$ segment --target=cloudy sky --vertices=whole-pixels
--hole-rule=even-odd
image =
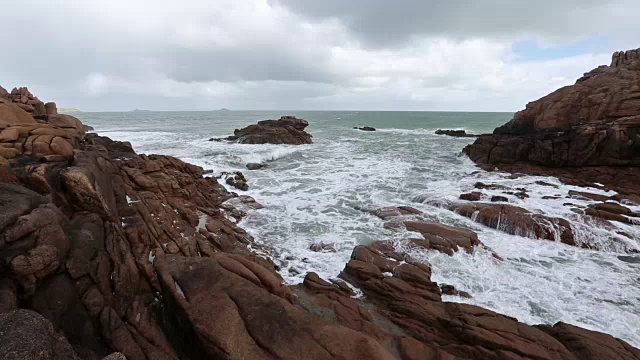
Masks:
[[[640,47],[640,0],[491,0],[322,0],[27,0],[4,2],[0,9],[0,31],[3,35],[0,62],[0,84],[6,88],[25,85],[44,101],[55,100],[59,107],[73,107],[88,111],[110,111],[138,109],[169,110],[253,109],[270,110],[427,110],[514,111],[560,86],[571,84],[583,73],[600,64],[609,64],[612,51]]]

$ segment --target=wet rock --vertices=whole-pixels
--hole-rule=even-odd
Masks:
[[[542,197],[543,200],[555,200],[560,199],[563,197],[559,195],[547,195]]]
[[[482,195],[484,195],[480,192],[472,192],[468,193],[460,194],[459,199],[463,200],[472,201],[479,201],[482,199]]]
[[[362,127],[354,127],[353,129],[364,131],[376,131],[376,129],[372,127],[366,126]]]
[[[611,197],[610,199],[616,201],[620,202],[620,203],[629,205],[638,206],[640,205],[640,194],[632,194],[626,193],[628,194],[617,194]],[[598,201],[605,201],[603,200],[595,200]]]
[[[247,127],[242,129],[236,129],[233,136],[222,139],[209,139],[218,141],[223,140],[232,141],[244,144],[289,144],[296,145],[312,143],[312,136],[303,130],[310,124],[306,120],[297,118],[293,116],[283,116],[278,120],[268,120],[260,121],[256,124]]]
[[[468,292],[462,291],[457,290],[453,285],[443,284],[439,284],[440,287],[442,295],[457,296],[464,298],[472,298],[472,297]]]
[[[245,195],[234,197],[226,201],[222,205],[222,207],[230,210],[234,208],[242,210],[259,210],[265,207],[259,203],[253,198]]]
[[[541,186],[552,187],[557,189],[558,187],[557,185],[543,181],[535,181],[535,185],[536,184]]]
[[[472,252],[473,248],[482,244],[478,238],[476,233],[470,230],[453,227],[441,224],[422,221],[407,221],[403,223],[407,230],[418,232],[424,237],[424,240],[420,239],[413,240],[412,243],[428,249],[433,249],[441,251],[451,255],[460,248],[468,252]]]
[[[315,243],[311,244],[309,248],[311,251],[318,252],[336,252],[336,250],[334,244],[319,242],[320,243]]]
[[[608,202],[604,203],[600,203],[589,206],[597,210],[604,211],[615,214],[625,215],[633,217],[639,217],[639,214],[622,205],[615,203]]]
[[[476,137],[479,135],[469,134],[465,132],[467,131],[463,130],[453,130],[439,129],[435,131],[435,134],[440,135],[445,135],[455,137]]]
[[[499,190],[509,189],[508,187],[503,185],[497,184],[486,184],[482,182],[477,182],[473,185],[477,189]]]
[[[246,166],[247,169],[250,170],[258,170],[267,167],[267,165],[266,164],[254,163],[248,163]]]
[[[509,191],[503,192],[506,194],[515,196],[520,199],[523,200],[527,199],[530,197],[527,192],[526,190],[520,190],[518,191]]]
[[[235,172],[237,173],[228,174],[226,177],[225,182],[229,185],[234,187],[240,190],[247,191],[249,188],[246,179],[242,173],[240,172]]]
[[[614,213],[604,210],[598,210],[600,209],[590,207],[584,210],[584,214],[597,218],[610,221],[615,221],[627,224],[631,224],[633,223],[631,219],[618,213]]]
[[[567,194],[571,197],[585,199],[603,202],[608,200],[609,198],[608,196],[586,192],[571,190]]]
[[[508,202],[508,198],[504,196],[496,195],[494,196],[492,196],[490,200],[492,202]]]
[[[403,334],[425,344],[445,344],[429,350],[440,353],[437,358],[474,358],[491,359],[518,358],[545,359],[572,359],[574,355],[561,343],[551,336],[534,327],[518,322],[514,319],[472,305],[441,302],[439,287],[430,281],[430,268],[424,264],[407,259],[405,265],[387,258],[387,254],[370,248],[359,246],[354,249],[351,259],[340,276],[362,290],[373,306],[396,326],[401,329]],[[391,276],[381,275],[390,272]]]
[[[371,214],[380,218],[384,220],[389,220],[395,217],[419,215],[423,213],[415,208],[404,206],[399,207],[388,207],[377,209],[370,211]]]
[[[492,228],[500,230],[510,234],[518,235],[537,239],[541,239],[555,241],[557,236],[559,241],[569,245],[576,245],[573,235],[571,224],[565,219],[561,218],[554,218],[544,215],[531,213],[526,209],[511,205],[505,204],[471,203],[448,203],[448,209],[468,218]]]
[[[596,332],[560,322],[552,326],[546,325],[539,325],[538,328],[552,336],[563,344],[568,350],[572,352],[577,359],[635,359],[640,358],[640,350],[634,348],[625,342],[606,334]]]

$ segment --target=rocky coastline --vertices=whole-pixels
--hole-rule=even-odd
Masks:
[[[614,53],[610,66],[603,65],[583,75],[574,85],[563,87],[544,97],[528,104],[524,110],[517,112],[510,122],[495,129],[493,134],[480,136],[476,141],[463,150],[472,160],[487,169],[497,168],[508,171],[556,176],[569,183],[584,185],[587,178],[590,183],[601,183],[618,192],[631,194],[640,192],[640,129],[640,49]]]
[[[169,156],[135,154],[130,144],[86,132],[81,121],[69,115],[58,115],[54,103],[43,103],[23,88],[8,92],[0,88],[0,248],[3,261],[0,276],[0,358],[39,359],[412,359],[640,359],[640,351],[619,338],[563,323],[532,326],[475,305],[442,301],[442,295],[474,296],[432,281],[432,266],[414,259],[388,240],[357,246],[337,279],[325,279],[309,272],[301,285],[284,285],[277,265],[266,256],[270,249],[262,247],[238,224],[249,209],[261,206],[254,199],[227,191],[215,178],[205,177],[203,169]],[[620,192],[616,206],[607,198],[590,212],[612,222],[611,214],[631,219],[635,215],[625,210],[623,200],[631,201],[640,194],[633,176],[615,175],[622,165],[629,174],[636,174],[638,154],[634,136],[640,109],[629,115],[631,105],[617,105],[618,117],[594,115],[578,122],[571,119],[550,125],[549,107],[533,104],[493,135],[483,135],[464,151],[476,162],[490,167],[531,166],[523,171],[576,171],[557,168],[576,158],[575,166],[604,174],[591,179]],[[371,210],[389,228],[402,228],[421,234],[410,245],[447,254],[486,248],[474,231],[428,221],[417,209],[403,206]],[[504,230],[573,245],[570,225],[549,217],[538,218],[497,198],[489,202],[470,201],[440,205],[496,229],[504,217],[513,220]],[[619,89],[626,104],[636,98],[614,86],[639,71],[637,52],[614,55],[612,66],[589,73],[577,83],[586,88]],[[569,151],[548,159],[538,152],[552,135],[551,143],[601,141],[595,150]],[[571,111],[574,102],[593,97],[586,90],[565,90],[547,100]],[[302,133],[309,122],[283,117],[285,130],[271,130],[267,133],[291,136],[291,128]],[[248,143],[268,142],[259,132],[237,130],[233,140]],[[509,155],[515,139],[532,139],[514,158]],[[241,190],[247,184],[241,174],[231,174],[228,181]],[[561,230],[559,240],[540,223],[552,223]],[[311,143],[311,135],[294,137],[302,143]],[[465,200],[482,199],[481,191]],[[611,144],[618,144],[614,154],[607,150]],[[495,185],[477,184],[478,191]],[[273,126],[262,122],[252,126]]]

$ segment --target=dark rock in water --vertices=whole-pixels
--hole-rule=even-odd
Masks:
[[[214,172],[214,170],[210,169],[206,170],[203,170],[203,174],[213,174]]]
[[[453,285],[445,284],[440,284],[440,288],[442,293],[442,295],[457,296],[465,298],[472,298],[472,297],[468,292],[462,291],[457,290]]]
[[[620,205],[616,203],[608,203],[599,203],[590,205],[588,209],[585,210],[585,214],[591,216],[601,218],[606,220],[615,221],[628,224],[632,224],[635,222],[630,218],[636,217],[640,217],[640,213],[634,212],[628,208],[624,206]]]
[[[640,264],[640,256],[626,256],[620,255],[622,256],[618,256],[618,259],[624,262],[636,264]]]
[[[555,241],[558,233],[559,239],[562,243],[576,246],[571,225],[566,219],[560,218],[555,218],[544,215],[532,213],[523,208],[512,205],[506,204],[474,203],[462,203],[452,202],[447,205],[448,209],[482,224],[505,232],[511,234],[546,240]],[[554,226],[555,230],[550,229],[550,226]]]
[[[242,173],[240,172],[234,172],[236,173],[226,174],[225,182],[229,185],[234,187],[240,190],[247,191],[249,188],[246,179]]]
[[[87,132],[95,130],[94,127],[87,125],[83,125],[84,131]]]
[[[435,131],[435,134],[440,135],[445,135],[455,137],[477,137],[478,135],[473,134],[469,134],[464,130],[453,130],[439,129]]]
[[[492,196],[490,200],[492,202],[508,202],[508,198],[504,196],[494,195],[496,196]]]
[[[336,252],[336,250],[333,244],[321,242],[319,243],[315,243],[311,244],[309,248],[311,251],[318,252]]]
[[[472,192],[468,193],[460,194],[459,199],[463,200],[472,201],[480,201],[482,197],[482,193],[480,192]]]
[[[376,131],[376,129],[372,127],[366,126],[362,127],[356,127],[352,128],[355,129],[363,131]]]
[[[608,200],[609,200],[609,196],[597,194],[586,192],[570,190],[568,193],[569,196],[575,198],[581,198],[596,201],[604,202]]]
[[[536,181],[535,184],[543,186],[551,187],[556,188],[558,188],[558,186],[554,184],[549,183],[544,181]]]
[[[267,165],[266,164],[256,163],[249,163],[245,165],[248,170],[258,170],[267,167]]]
[[[487,184],[480,182],[476,182],[474,185],[475,188],[480,189],[496,190],[505,189],[510,189],[506,186],[497,184]]]
[[[543,196],[542,199],[547,200],[553,200],[562,198],[562,196],[558,195],[545,195],[547,196]]]
[[[211,138],[210,141],[221,141],[225,140],[245,144],[290,144],[295,145],[308,144],[312,144],[312,136],[303,130],[310,124],[306,120],[297,118],[294,116],[283,116],[278,120],[264,120],[244,128],[235,130],[234,135],[224,138]]]
[[[523,189],[524,190],[512,191],[508,191],[502,192],[509,195],[513,195],[517,197],[522,200],[524,200],[530,197],[527,192],[527,191]]]
[[[20,309],[5,313],[0,314],[0,358],[5,359],[26,359],[61,360],[65,359],[74,360],[80,360],[72,347],[64,336],[56,332],[53,326],[45,317],[31,310]]]

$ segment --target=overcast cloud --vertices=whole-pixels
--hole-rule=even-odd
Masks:
[[[260,1],[214,0],[112,0],[108,1],[58,0],[25,0],[4,3],[0,10],[0,31],[5,34],[0,62],[0,85],[7,88],[26,85],[43,100],[56,100],[60,107],[75,107],[85,110],[127,110],[137,108],[161,110],[254,109],[309,109],[514,111],[555,88],[572,83],[583,73],[600,64],[609,64],[612,51],[638,47],[640,2],[636,0],[601,1],[583,0],[550,1],[482,0],[453,1],[399,0],[264,0]]]

